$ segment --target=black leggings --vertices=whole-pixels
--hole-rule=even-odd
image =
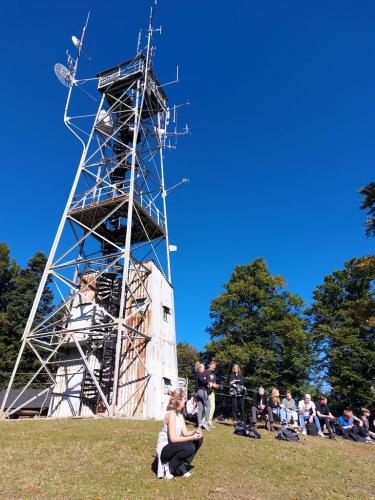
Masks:
[[[245,419],[244,396],[236,397],[237,396],[232,396],[232,409],[233,419],[236,420],[237,418],[238,404],[239,402],[241,417],[243,419]]]
[[[163,447],[160,457],[162,463],[169,462],[170,470],[176,470],[184,462],[190,465],[195,455],[203,442],[203,437],[201,439],[189,442],[169,443]]]

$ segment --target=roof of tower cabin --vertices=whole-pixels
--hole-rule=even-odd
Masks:
[[[42,389],[27,389],[19,398],[15,404],[15,408],[26,403],[21,409],[20,412],[24,410],[39,410],[48,407],[51,397],[51,392],[44,393],[38,396]],[[12,389],[9,394],[5,407],[5,410],[11,406],[22,390],[23,389]],[[0,391],[0,403],[2,402],[6,392],[6,389]]]
[[[95,76],[102,78],[111,74],[116,71],[120,71],[133,63],[134,65],[139,59],[144,63],[146,62],[146,58],[143,54],[139,54],[133,58],[120,63],[100,72]],[[155,83],[159,92],[160,92],[163,98],[168,102],[168,98],[158,79],[156,77],[151,67],[149,69],[149,73],[152,79]]]

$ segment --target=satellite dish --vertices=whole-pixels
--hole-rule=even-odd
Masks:
[[[79,49],[81,46],[81,42],[77,37],[73,35],[71,38],[73,43],[75,47]]]
[[[69,87],[70,86],[72,82],[72,78],[71,74],[67,68],[63,65],[59,63],[55,64],[54,69],[56,75],[61,84],[65,86],[65,87]]]

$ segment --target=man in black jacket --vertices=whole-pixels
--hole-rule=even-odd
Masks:
[[[335,423],[336,419],[331,412],[329,407],[328,402],[326,397],[322,396],[319,401],[316,405],[316,413],[320,423],[322,431],[325,425],[331,439],[335,437]]]
[[[254,395],[251,408],[250,422],[253,428],[256,429],[258,415],[259,416],[268,415],[268,429],[272,432],[274,431],[273,422],[273,415],[272,410],[269,404],[269,400],[267,395],[262,385]]]

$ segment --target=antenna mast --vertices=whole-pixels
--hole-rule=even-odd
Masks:
[[[68,90],[63,122],[82,144],[82,152],[72,186],[22,339],[22,344],[2,406],[5,419],[18,414],[26,404],[21,396],[36,384],[44,386],[36,397],[49,396],[48,417],[107,415],[152,418],[162,418],[168,401],[168,388],[178,386],[173,288],[171,284],[171,272],[163,150],[168,136],[178,134],[168,132],[170,112],[166,94],[156,78],[152,66],[154,32],[161,32],[161,27],[153,29],[156,0],[149,15],[146,47],[141,50],[141,32],[138,37],[137,52],[133,58],[100,72],[95,78],[77,79],[78,66],[89,20],[89,12],[80,39],[71,37],[78,53],[75,59],[68,55],[68,68],[58,64],[54,71]],[[14,400],[7,402],[25,351],[32,351],[40,365]],[[53,288],[56,300],[53,311],[41,319],[37,313],[44,291]],[[83,96],[90,97],[88,114],[81,113]],[[78,101],[80,113],[73,113]],[[93,110],[93,98],[97,104]]]

